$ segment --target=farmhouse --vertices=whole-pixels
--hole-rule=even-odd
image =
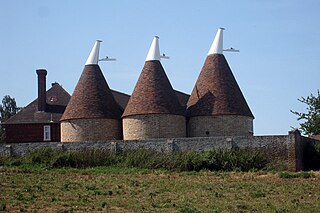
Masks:
[[[51,88],[46,91],[46,79],[47,71],[44,69],[39,69],[36,71],[38,78],[38,97],[16,114],[5,122],[6,142],[8,143],[31,142],[47,142],[54,141],[59,142],[61,141],[60,126],[60,120],[70,99],[70,95],[59,83],[55,82],[51,84]],[[130,96],[119,91],[111,90],[111,92],[117,103],[120,105],[121,109],[125,108]]]

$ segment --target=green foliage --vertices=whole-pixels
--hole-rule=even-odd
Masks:
[[[316,141],[314,145],[314,148],[316,152],[320,154],[320,141]]]
[[[117,153],[107,150],[90,149],[75,151],[65,151],[48,148],[35,150],[24,157],[0,157],[0,165],[14,166],[31,165],[37,165],[43,168],[62,168],[66,167],[77,168],[84,168],[104,166],[117,166],[150,169],[162,169],[178,171],[198,171],[202,170],[223,171],[245,171],[263,169],[267,164],[266,158],[258,152],[250,150],[213,150],[200,153],[198,152],[180,152],[171,154],[169,153],[162,153],[144,149],[130,150],[125,150]]]
[[[319,201],[320,179],[320,172],[311,172],[315,176],[311,178],[300,178],[284,179],[272,172],[210,172],[206,171],[194,172],[179,172],[160,170],[143,170],[135,168],[117,167],[100,167],[81,169],[65,168],[49,170],[30,170],[27,174],[25,168],[17,167],[0,167],[1,190],[5,192],[0,195],[0,207],[7,212],[17,212],[21,210],[32,213],[35,209],[39,212],[86,212],[319,212],[320,208]]]
[[[111,165],[116,164],[117,159],[115,153],[109,151],[97,149],[88,149],[76,151],[65,151],[48,148],[43,149],[39,149],[34,151],[30,153],[26,156],[26,162],[33,164],[43,165],[47,167],[60,168],[66,167],[79,168],[83,168],[103,166],[107,166]]]
[[[219,171],[219,170],[226,171],[231,171],[235,170],[240,171],[247,171],[257,169],[262,169],[267,165],[267,161],[265,157],[260,152],[248,149],[230,150],[216,149],[218,150],[212,150],[206,153],[205,168],[210,170]]]
[[[167,161],[166,162],[165,156],[162,156],[162,153],[159,153],[152,151],[144,149],[139,149],[135,150],[127,150],[117,153],[118,160],[119,164],[126,167],[130,167],[145,168],[150,169],[155,168],[153,169],[163,168]]]
[[[320,168],[320,141],[315,141],[312,146],[309,144],[305,147],[303,155],[305,156],[304,159],[304,165],[306,170],[319,170]]]
[[[200,211],[193,207],[192,207],[184,206],[186,207],[182,207],[179,211],[181,213],[200,213]]]
[[[252,199],[253,198],[257,198],[266,197],[266,193],[265,192],[261,190],[258,190],[252,193],[251,194]]]
[[[6,209],[6,203],[5,202],[1,202],[0,205],[0,211],[5,211]]]
[[[15,98],[12,98],[8,95],[6,95],[2,100],[2,105],[0,105],[0,121],[3,122],[7,120],[18,112],[21,108],[17,107],[16,103]]]
[[[300,128],[304,134],[309,135],[319,135],[320,133],[320,93],[318,89],[317,94],[317,96],[310,94],[310,96],[306,97],[307,98],[301,97],[302,98],[297,100],[301,102],[302,103],[307,104],[307,112],[301,112],[293,111],[291,110],[292,113],[298,116],[297,120],[300,121],[300,120],[304,121],[304,122],[300,124]]]
[[[280,178],[288,179],[295,178],[309,178],[314,177],[314,174],[310,172],[301,172],[297,173],[287,172],[280,172],[279,175]]]
[[[70,152],[66,152],[62,153],[54,159],[54,161],[52,165],[54,167],[64,167],[83,168],[92,167],[103,166],[107,166],[111,165],[116,164],[117,161],[115,153],[106,150],[94,149],[89,149],[85,150],[75,151]]]
[[[0,104],[0,142],[5,142],[5,133],[4,128],[1,124],[17,113],[21,108],[19,107],[17,107],[15,99],[10,97],[11,96],[7,95],[2,99],[2,104]]]

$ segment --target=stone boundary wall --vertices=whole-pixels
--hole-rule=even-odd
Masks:
[[[309,139],[301,136],[299,131],[292,131],[288,135],[268,136],[242,136],[220,137],[208,137],[186,138],[161,139],[139,140],[133,140],[129,141],[117,140],[101,142],[78,142],[68,143],[54,142],[24,143],[0,144],[0,155],[15,156],[22,156],[35,149],[48,148],[67,150],[98,149],[103,149],[117,151],[128,149],[137,149],[139,148],[150,149],[161,152],[173,152],[198,151],[200,152],[219,148],[226,149],[235,149],[248,148],[261,151],[271,160],[280,164],[286,169],[292,171],[299,171],[304,169],[304,149],[313,142]]]

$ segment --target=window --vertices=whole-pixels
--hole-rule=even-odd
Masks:
[[[50,125],[46,125],[45,127],[44,125],[44,141],[50,141],[51,139],[51,130]]]

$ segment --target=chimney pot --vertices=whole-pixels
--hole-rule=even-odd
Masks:
[[[58,82],[53,82],[51,85],[52,87],[56,85],[60,85],[59,84]]]

